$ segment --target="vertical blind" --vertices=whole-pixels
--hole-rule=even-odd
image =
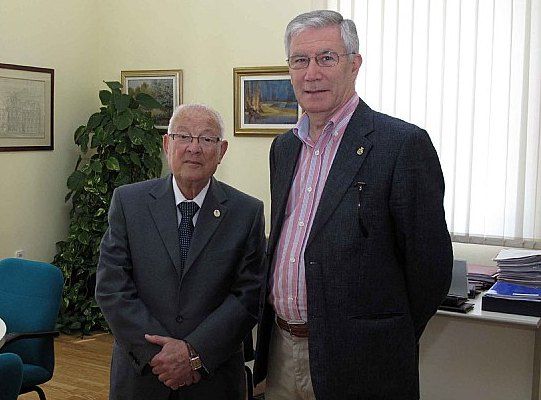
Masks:
[[[372,108],[411,122],[427,130],[439,155],[446,182],[445,208],[448,226],[454,241],[534,248],[541,248],[541,133],[540,125],[541,101],[541,0],[331,0],[325,5],[356,21],[363,63],[357,82],[357,92]],[[314,6],[320,6],[322,1],[314,1]]]

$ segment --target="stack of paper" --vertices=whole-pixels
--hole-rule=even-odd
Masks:
[[[498,268],[495,266],[490,266],[475,264],[467,264],[467,275],[469,284],[473,284],[476,290],[481,291],[489,289],[495,282],[496,280]]]
[[[498,281],[500,281],[539,288],[541,288],[541,250],[509,249],[502,249],[495,259],[498,267]]]

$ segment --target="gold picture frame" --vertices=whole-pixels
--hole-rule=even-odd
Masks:
[[[136,94],[141,91],[153,96],[163,107],[163,109],[155,109],[151,111],[156,120],[156,128],[166,130],[174,109],[183,102],[183,74],[181,69],[171,69],[169,70],[135,70],[121,71],[121,81],[123,88],[123,93],[132,94]]]
[[[242,67],[233,69],[234,99],[234,136],[272,136],[286,132],[295,126],[302,112],[294,93],[288,68],[287,66],[270,66],[266,67]]]
[[[54,150],[54,69],[0,63],[0,152],[43,150]]]

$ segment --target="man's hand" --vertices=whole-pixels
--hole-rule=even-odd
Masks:
[[[145,335],[145,338],[148,342],[162,346],[162,350],[156,355],[152,359],[149,364],[152,368],[152,372],[157,375],[159,380],[167,386],[174,390],[182,386],[187,386],[197,382],[201,379],[200,375],[192,370],[189,360],[189,352],[185,341],[157,335]]]

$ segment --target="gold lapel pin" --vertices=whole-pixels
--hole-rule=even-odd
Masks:
[[[356,153],[360,156],[361,155],[364,153],[364,147],[359,147],[361,148],[358,148]]]
[[[216,218],[220,217],[221,214],[219,210],[217,208],[213,213]]]

